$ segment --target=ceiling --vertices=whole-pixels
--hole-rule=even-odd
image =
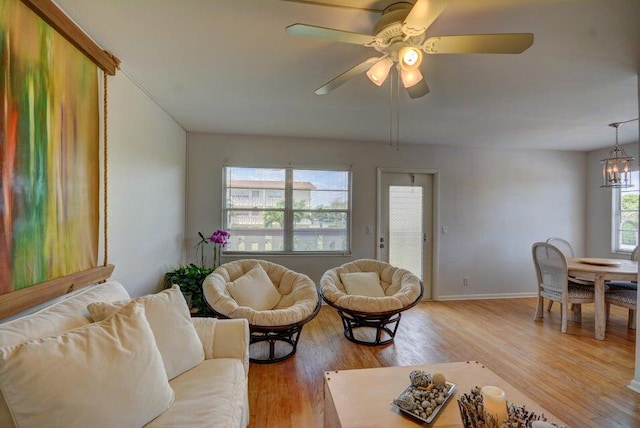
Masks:
[[[120,57],[122,70],[187,131],[389,142],[390,115],[389,86],[376,87],[362,74],[326,95],[314,95],[314,90],[368,57],[379,55],[373,48],[286,35],[284,27],[297,22],[369,34],[380,13],[373,11],[390,2],[386,0],[323,0],[327,3],[355,5],[364,9],[280,0],[55,0],[100,46]],[[400,102],[400,143],[437,144],[464,147],[587,150],[609,147],[615,142],[615,132],[608,123],[638,118],[638,73],[640,61],[640,0],[453,0],[427,31],[427,36],[513,32],[534,32],[534,45],[521,55],[426,55],[421,69],[432,92],[414,101],[403,92]],[[638,142],[638,121],[620,126],[620,143]]]

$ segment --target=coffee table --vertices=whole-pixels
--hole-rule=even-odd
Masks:
[[[463,427],[457,402],[457,397],[462,394],[469,393],[474,386],[494,385],[506,391],[507,402],[526,406],[527,410],[532,411],[539,415],[544,414],[549,421],[561,425],[565,423],[530,399],[525,395],[482,364],[476,361],[459,362],[428,365],[330,371],[324,373],[324,424],[325,428],[388,427],[414,427],[418,426],[439,427]],[[393,399],[409,385],[409,373],[413,370],[423,370],[431,373],[442,372],[448,381],[457,385],[455,396],[450,398],[431,424],[426,424],[399,411],[390,405]]]

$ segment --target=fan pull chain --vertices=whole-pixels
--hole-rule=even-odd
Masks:
[[[400,119],[400,81],[399,76],[395,75],[395,86],[394,83],[394,73],[390,73],[389,78],[390,76],[389,109],[389,147],[393,147],[395,142],[396,150],[399,151]],[[394,124],[394,109],[395,111],[395,127]],[[395,87],[395,93],[393,92]]]
[[[393,145],[393,87],[394,89],[393,80],[393,73],[390,73],[389,98],[389,146],[392,147]]]
[[[104,225],[103,229],[104,237],[103,241],[104,245],[104,266],[108,266],[108,125],[108,98],[107,73],[103,71],[103,149],[103,180],[104,184],[103,193],[103,209]]]
[[[396,151],[399,151],[400,123],[400,76],[398,75],[396,79]]]

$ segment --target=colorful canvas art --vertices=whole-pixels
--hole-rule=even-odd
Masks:
[[[99,223],[99,114],[97,67],[66,40],[18,0],[0,0],[0,295],[94,267],[97,262]]]

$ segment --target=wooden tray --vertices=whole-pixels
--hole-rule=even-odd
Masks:
[[[602,266],[617,266],[621,265],[621,262],[610,259],[596,258],[580,258],[579,261],[583,263],[588,264]]]
[[[431,414],[425,418],[423,418],[408,410],[403,409],[397,405],[392,401],[391,405],[398,410],[410,416],[419,420],[427,423],[431,423],[436,417],[440,411],[448,402],[451,397],[454,396],[457,388],[457,385],[450,382],[446,382],[446,384],[449,388],[449,391],[443,402],[437,406]],[[396,397],[397,398],[401,396],[405,393],[413,389],[415,387],[409,385],[405,390]]]

